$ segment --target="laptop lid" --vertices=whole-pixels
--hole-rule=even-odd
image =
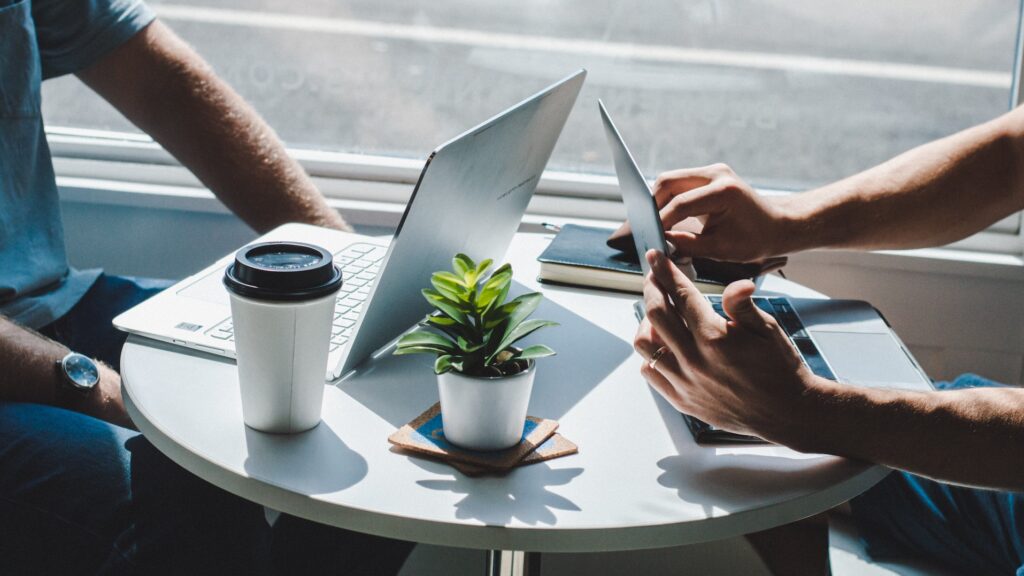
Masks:
[[[666,254],[671,254],[669,246],[666,241],[660,216],[652,191],[607,111],[602,101],[598,100],[599,108],[606,136],[613,155],[615,169],[638,257],[645,276],[651,271],[644,254],[649,250],[654,249]],[[686,264],[680,267],[689,278],[694,279],[696,274],[691,264]]]
[[[332,372],[333,379],[347,373],[430,312],[431,308],[419,291],[428,285],[432,272],[450,268],[452,256],[461,252],[478,261],[488,258],[501,259],[509,246],[585,79],[586,71],[581,70],[438,147],[429,157],[389,248],[386,258],[355,327],[354,336],[341,362]]]

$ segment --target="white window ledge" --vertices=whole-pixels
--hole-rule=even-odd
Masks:
[[[939,248],[929,248],[901,251],[878,251],[868,252],[845,250],[818,250],[798,254],[799,262],[814,265],[837,265],[880,270],[892,270],[942,276],[961,276],[1024,283],[1024,259],[1014,255],[981,251]]]
[[[111,203],[205,211],[223,211],[222,207],[194,176],[148,137],[138,134],[51,127],[47,130],[56,172],[66,187],[77,182],[80,196]],[[322,193],[356,225],[390,227],[396,225],[423,167],[422,160],[313,150],[292,149],[288,150],[311,176]],[[536,224],[543,220],[620,222],[625,216],[616,178],[609,174],[584,174],[546,170],[527,211],[527,224]],[[1021,214],[1014,214],[983,231],[950,246],[953,250],[913,252],[915,258],[938,262],[946,261],[1016,266],[1024,254],[1024,234],[1021,230]],[[785,194],[790,192],[761,189],[763,194]]]
[[[822,250],[801,254],[797,257],[803,264],[836,265],[957,276],[964,276],[1024,283],[1024,260],[1020,256],[1003,253],[961,249],[936,248],[902,251],[858,252],[854,251]],[[72,203],[205,213],[229,214],[228,209],[207,190],[195,187],[132,183],[121,181],[71,177],[57,177],[62,200]],[[543,223],[565,224],[570,223],[609,227],[617,226],[621,205],[611,202],[606,203],[614,206],[595,206],[595,199],[579,199],[536,195],[531,203],[521,229],[527,231],[544,232]],[[328,198],[328,203],[343,214],[349,222],[356,226],[393,228],[397,225],[404,209],[404,203],[391,200],[388,196],[407,195],[406,184],[386,184],[377,182],[373,185],[383,200]],[[366,189],[367,181],[334,179],[331,185]],[[380,186],[402,188],[388,195]]]

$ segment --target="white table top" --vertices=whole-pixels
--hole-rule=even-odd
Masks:
[[[580,454],[520,468],[503,478],[469,478],[443,464],[392,452],[386,437],[438,400],[436,382],[427,356],[380,357],[367,374],[326,387],[322,424],[306,433],[283,437],[252,431],[242,423],[235,362],[133,336],[122,351],[122,373],[126,404],[134,421],[156,447],[191,472],[233,493],[280,511],[353,530],[433,544],[471,548],[558,552],[602,551],[662,547],[720,539],[764,529],[816,514],[854,497],[885,476],[887,469],[828,456],[802,454],[777,446],[702,447],[695,444],[681,417],[647,385],[639,374],[641,359],[631,350],[636,324],[632,309],[633,296],[537,284],[537,256],[552,236],[519,234],[509,252],[518,282],[547,296],[535,317],[559,321],[560,327],[543,331],[539,338],[559,351],[556,357],[540,360],[529,413],[560,421],[560,432],[579,445]],[[821,295],[772,275],[763,288],[804,298]],[[397,370],[399,363],[418,362],[422,370]]]

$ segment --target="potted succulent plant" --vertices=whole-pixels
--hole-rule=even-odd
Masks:
[[[423,296],[437,311],[425,318],[417,329],[404,335],[397,343],[396,355],[427,353],[436,355],[434,370],[438,377],[443,428],[446,439],[459,446],[474,450],[497,450],[515,446],[521,438],[536,368],[535,359],[556,354],[550,347],[539,344],[517,349],[513,344],[541,328],[558,324],[552,321],[528,319],[543,299],[541,293],[528,293],[506,301],[512,279],[511,265],[504,264],[485,277],[493,262],[489,258],[478,264],[463,253],[453,257],[453,270],[435,272],[431,278],[432,288],[422,290]]]

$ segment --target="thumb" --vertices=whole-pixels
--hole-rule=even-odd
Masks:
[[[724,291],[722,301],[725,312],[735,323],[760,335],[769,335],[772,331],[772,317],[757,307],[752,300],[752,296],[756,288],[753,282],[746,279],[729,284]]]

